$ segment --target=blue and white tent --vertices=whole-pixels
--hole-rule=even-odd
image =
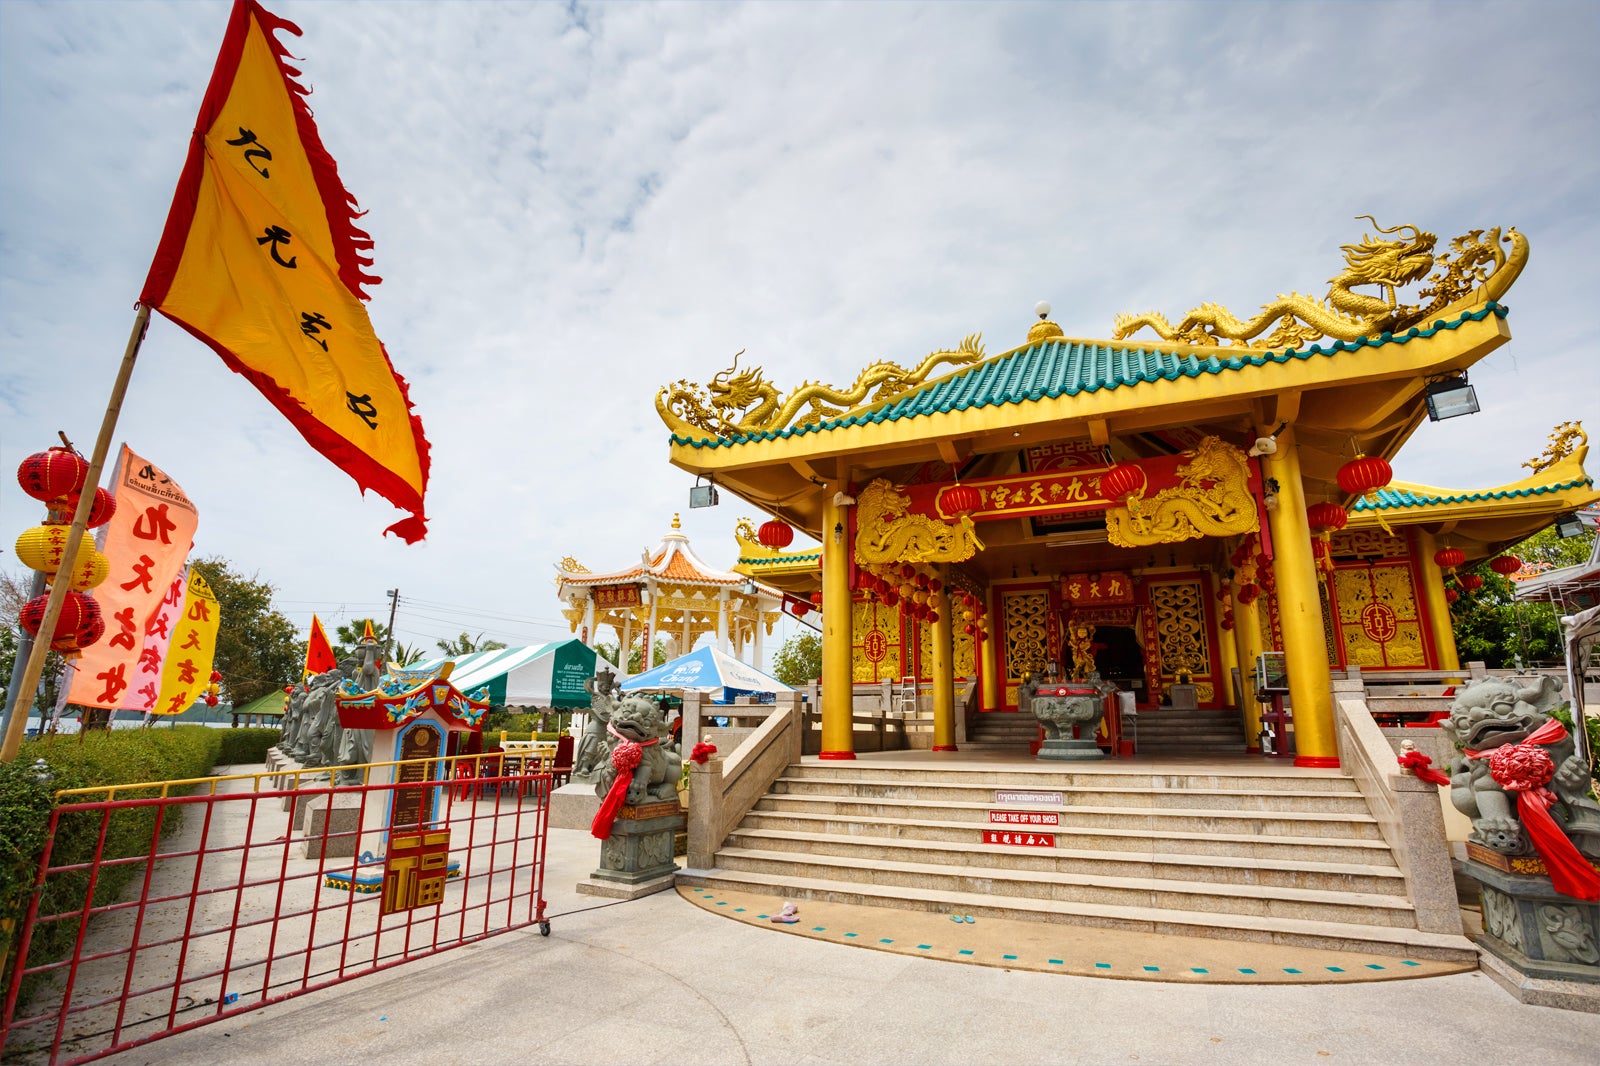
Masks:
[[[769,697],[778,692],[794,691],[791,687],[713,647],[707,646],[619,682],[623,692],[658,690],[690,690],[710,693],[713,703],[731,704],[735,698],[746,696]]]

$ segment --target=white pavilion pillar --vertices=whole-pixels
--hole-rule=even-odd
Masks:
[[[633,608],[624,608],[623,623],[618,630],[619,635],[617,677],[619,681],[630,676],[628,668],[629,664],[632,638]]]
[[[679,651],[679,655],[687,654],[691,650],[692,632],[692,609],[686,607],[684,611]]]
[[[596,610],[594,597],[592,593],[588,598],[584,618],[584,634],[583,639],[586,644],[592,645],[596,640],[595,628]]]
[[[641,672],[647,671],[653,667],[653,643],[658,633],[658,589],[653,581],[649,584],[650,604],[649,623],[644,642],[641,659]]]
[[[763,661],[763,635],[764,625],[762,605],[759,596],[755,600],[755,617],[753,625],[753,654],[748,664],[759,670],[764,670]]]
[[[725,654],[730,654],[729,635],[729,613],[728,590],[724,588],[718,591],[717,638],[717,644],[718,650]]]

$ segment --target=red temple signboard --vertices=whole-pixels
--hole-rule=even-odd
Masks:
[[[1063,601],[1077,607],[1121,606],[1134,603],[1134,586],[1130,575],[1125,571],[1106,572],[1063,575],[1061,582],[1061,592]]]

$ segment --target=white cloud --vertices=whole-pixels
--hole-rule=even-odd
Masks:
[[[276,583],[294,615],[382,612],[385,592],[484,612],[459,626],[401,613],[402,636],[419,639],[471,629],[518,642],[556,633],[490,616],[558,622],[549,567],[567,553],[598,569],[628,563],[680,512],[700,553],[727,565],[739,504],[690,513],[651,401],[658,386],[681,377],[705,381],[743,347],[783,387],[807,378],[845,382],[872,359],[912,360],[981,330],[992,352],[1019,342],[1041,297],[1072,336],[1107,336],[1115,312],[1156,308],[1173,315],[1207,299],[1247,310],[1290,288],[1320,293],[1366,212],[1451,236],[1476,227],[1518,225],[1532,240],[1532,262],[1509,299],[1515,341],[1472,370],[1485,414],[1422,428],[1399,461],[1401,478],[1457,487],[1513,481],[1556,422],[1579,417],[1600,428],[1600,369],[1588,340],[1596,228],[1596,23],[1582,5],[1564,6],[1283,4],[362,4],[281,0],[268,6],[306,30],[293,42],[322,133],[377,242],[373,319],[423,416],[434,450],[430,541],[413,548],[377,536],[394,512],[314,454],[246,383],[168,322],[152,326],[117,433],[174,475],[202,506],[199,551],[225,555]],[[59,427],[88,451],[227,17],[225,3],[65,3],[0,6],[0,467],[50,443]],[[0,496],[10,529],[32,522],[35,509],[8,480]]]

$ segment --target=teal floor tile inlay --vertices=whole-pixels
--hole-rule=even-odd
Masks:
[[[816,927],[812,927],[812,931],[819,931],[817,932],[825,931],[825,927],[818,926]]]
[[[957,953],[964,956],[970,956],[974,954],[974,951],[971,949],[962,949]]]
[[[1100,962],[1097,962],[1094,964],[1096,968],[1105,969],[1110,969],[1112,964]]]
[[[1302,971],[1298,969],[1292,968],[1284,968],[1283,972],[1290,974],[1300,974]]]
[[[1237,971],[1242,974],[1253,975],[1257,972],[1253,969],[1245,968],[1241,968]]]
[[[886,944],[891,944],[895,941],[891,938],[880,938],[879,943]]]
[[[1406,966],[1415,967],[1420,965],[1420,963],[1416,961],[1407,959],[1409,960],[1401,960],[1401,964]]]
[[[859,936],[859,934],[854,932],[848,932],[843,935],[847,938],[855,938]]]
[[[720,906],[726,906],[728,901],[720,901],[715,905]]]
[[[1006,954],[1002,956],[1004,960],[1015,961],[1019,958],[1017,955],[1010,954]]]
[[[1203,968],[1195,968],[1191,967],[1191,972],[1198,974],[1208,974],[1210,970]]]
[[[741,907],[734,909],[734,913],[744,913],[746,909]]]
[[[765,920],[769,918],[769,915],[765,914],[757,915],[758,919]]]
[[[1333,972],[1339,973],[1346,972],[1342,967],[1334,966],[1325,967],[1328,971]]]
[[[1160,968],[1157,966],[1147,965],[1143,965],[1143,970],[1147,972],[1160,972]]]
[[[1064,960],[1058,959],[1047,959],[1048,964],[1053,965],[1064,965]]]
[[[917,946],[919,950],[931,950],[934,945],[926,944],[919,944]]]
[[[1382,970],[1386,968],[1382,965],[1376,964],[1366,964],[1366,968],[1373,970]]]

